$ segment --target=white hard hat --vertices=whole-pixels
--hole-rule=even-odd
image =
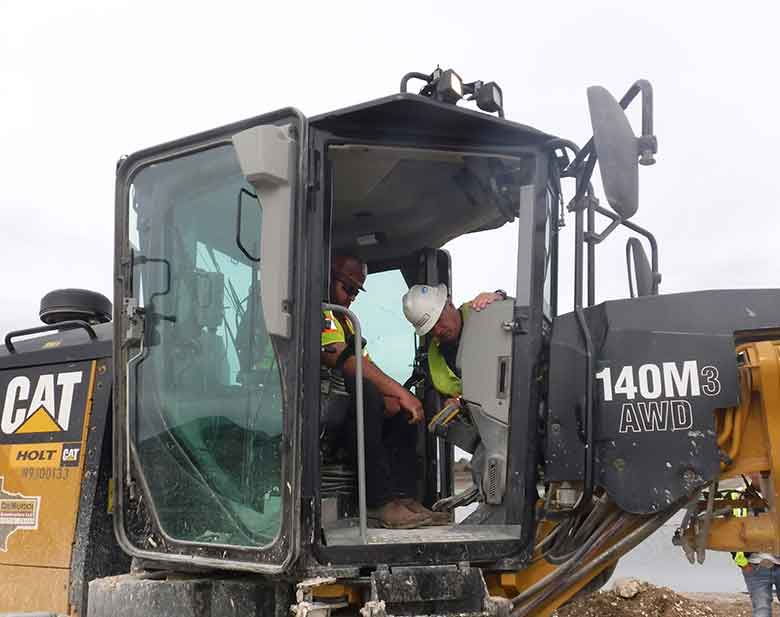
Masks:
[[[436,286],[424,285],[413,285],[403,297],[402,301],[404,314],[407,320],[413,325],[418,336],[423,336],[429,333],[438,320],[446,304],[448,297],[447,285],[442,283]]]

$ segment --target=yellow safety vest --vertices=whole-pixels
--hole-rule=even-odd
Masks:
[[[440,342],[437,338],[432,337],[428,350],[428,367],[434,387],[438,392],[444,396],[453,398],[461,396],[462,392],[462,380],[450,368],[440,350]],[[467,303],[459,307],[464,323],[470,312],[470,307]]]
[[[741,568],[745,567],[749,562],[747,557],[743,551],[735,552],[733,557],[735,564]],[[747,508],[732,508],[732,515],[735,517],[745,517],[749,514]],[[741,497],[742,493],[740,492],[733,492],[729,495],[733,499],[737,499]]]
[[[323,326],[321,334],[321,347],[336,343],[348,343],[348,336],[341,321],[336,316],[333,311],[327,310],[322,312],[323,318]],[[347,318],[343,318],[349,330],[349,338],[351,339],[355,332],[353,324]],[[370,358],[364,343],[363,352],[363,358]]]

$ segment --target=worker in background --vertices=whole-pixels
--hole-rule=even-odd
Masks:
[[[764,553],[737,552],[732,554],[736,564],[740,567],[751,601],[753,617],[772,617],[772,588],[780,601],[780,556]],[[747,487],[744,492],[757,489],[760,485],[760,474],[751,474],[752,487]],[[749,515],[746,508],[740,508],[733,512],[734,516],[742,517]]]
[[[402,297],[403,311],[408,321],[414,326],[416,334],[421,337],[432,333],[428,349],[427,358],[429,373],[434,387],[448,402],[461,396],[462,392],[462,382],[456,363],[457,352],[463,326],[472,310],[480,311],[495,301],[506,299],[508,295],[502,290],[480,293],[475,299],[456,308],[452,302],[445,284],[435,286],[425,285],[415,285]]]
[[[366,466],[366,498],[370,517],[386,528],[407,529],[445,522],[440,514],[435,514],[415,500],[417,475],[416,456],[417,424],[424,419],[423,407],[419,399],[375,365],[365,351],[362,361]],[[344,315],[331,311],[324,311],[321,341],[321,361],[326,367],[342,371],[354,408],[356,360],[354,356],[354,327]],[[333,303],[348,308],[363,287],[366,276],[366,265],[354,256],[338,255],[333,260],[330,285],[330,298]],[[346,447],[353,453],[356,447],[356,422],[353,414],[343,432]]]

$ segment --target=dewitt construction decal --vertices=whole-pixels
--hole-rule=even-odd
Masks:
[[[8,552],[8,538],[15,532],[21,530],[34,530],[38,528],[40,501],[40,496],[27,496],[17,493],[8,492],[4,490],[4,478],[0,475],[0,552]]]

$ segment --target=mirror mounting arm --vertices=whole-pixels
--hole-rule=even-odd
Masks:
[[[621,108],[626,109],[640,92],[642,96],[642,135],[638,139],[638,145],[639,163],[646,166],[654,164],[655,160],[654,156],[657,152],[657,139],[653,133],[653,97],[652,86],[648,80],[640,79],[633,84],[619,102]]]
[[[638,94],[642,93],[642,135],[637,139],[638,147],[639,163],[645,166],[655,164],[654,156],[658,150],[657,139],[653,132],[653,95],[652,86],[648,80],[640,79],[633,84],[619,102],[619,106],[625,110]],[[594,141],[592,137],[579,152],[567,169],[564,175],[571,176],[576,174],[579,168],[583,167],[585,160],[594,148]]]
[[[623,221],[623,225],[646,238],[651,248],[652,289],[653,296],[658,293],[658,289],[662,276],[659,271],[658,247],[657,242],[653,234],[649,231],[630,221]]]

